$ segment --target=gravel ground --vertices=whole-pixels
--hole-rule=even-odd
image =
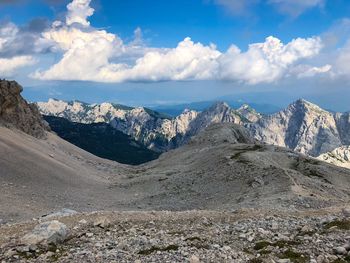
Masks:
[[[68,233],[65,241],[54,245],[33,245],[29,246],[21,244],[21,237],[39,223],[38,219],[31,222],[13,225],[3,225],[0,229],[1,238],[0,243],[0,262],[92,262],[182,262],[298,262],[332,262],[336,263],[349,262],[350,256],[350,211],[346,208],[343,212],[333,211],[312,211],[289,214],[282,214],[272,211],[245,210],[233,212],[199,211],[177,212],[134,212],[79,214],[57,219],[68,227]]]

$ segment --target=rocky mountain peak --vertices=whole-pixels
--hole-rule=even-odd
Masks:
[[[313,112],[318,114],[323,113],[330,113],[324,110],[320,107],[319,106],[304,99],[299,99],[293,103],[289,105],[287,109],[294,110],[294,111]]]
[[[220,112],[230,109],[230,106],[225,102],[219,101],[215,103],[214,103],[211,107],[207,109],[207,111],[212,112]]]
[[[37,109],[36,105],[27,103],[20,95],[23,89],[18,83],[14,81],[0,80],[0,124],[7,127],[11,128],[15,128],[35,137],[40,138],[45,137],[45,131],[49,130],[48,125],[42,119],[38,109]]]

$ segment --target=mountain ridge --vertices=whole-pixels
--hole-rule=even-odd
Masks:
[[[112,108],[93,117],[81,120],[82,122],[103,121],[110,122],[113,127],[140,142],[151,149],[161,152],[176,148],[185,143],[192,137],[212,123],[225,122],[237,123],[246,127],[255,138],[263,142],[289,148],[296,151],[316,157],[321,154],[329,152],[338,147],[350,145],[350,116],[349,112],[341,113],[334,113],[323,109],[317,105],[304,99],[298,99],[283,110],[270,115],[261,114],[247,104],[243,104],[238,109],[232,109],[226,102],[217,102],[210,107],[203,111],[185,110],[178,116],[168,119],[158,118],[149,114],[142,108],[133,108],[129,110],[116,110]],[[74,110],[71,116],[65,117],[72,120],[79,119],[79,111],[74,114]],[[52,115],[64,117],[65,111],[51,113]],[[92,104],[100,108],[104,105],[112,104]],[[44,108],[41,112],[47,114]],[[43,104],[38,103],[40,109]]]

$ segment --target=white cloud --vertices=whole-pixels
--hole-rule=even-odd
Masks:
[[[273,37],[268,37],[264,43],[251,44],[246,52],[241,52],[236,46],[232,46],[220,59],[220,70],[221,78],[229,80],[237,80],[253,84],[265,82],[266,83],[272,82],[282,78],[289,68],[296,62],[301,59],[311,57],[319,53],[319,52],[322,47],[321,40],[318,38],[303,39],[299,38],[292,41],[285,45],[278,39]]]
[[[291,75],[295,75],[299,78],[313,77],[317,75],[328,73],[332,74],[331,73],[332,67],[333,66],[328,64],[320,67],[307,65],[299,65],[291,69],[290,73]]]
[[[76,23],[80,24],[84,26],[89,26],[90,24],[88,20],[87,22],[87,18],[93,15],[94,11],[94,9],[90,7],[90,4],[91,0],[75,0],[68,4],[67,6],[68,12],[66,18],[66,23],[68,26],[73,24]]]
[[[320,7],[324,6],[325,0],[268,0],[268,3],[273,4],[277,8],[279,12],[295,17],[298,16],[305,11],[311,8]]]
[[[225,54],[218,51],[215,45],[205,45],[193,42],[190,38],[186,38],[178,44],[176,48],[166,48],[154,49],[145,47],[142,38],[142,32],[139,28],[135,30],[135,40],[128,44],[124,43],[119,37],[104,30],[98,30],[91,27],[86,19],[92,12],[89,8],[87,0],[74,0],[68,7],[66,23],[54,22],[50,30],[43,33],[43,41],[50,42],[54,51],[63,53],[62,59],[57,63],[46,70],[37,72],[31,75],[35,78],[45,80],[77,80],[103,82],[147,81],[188,80],[196,80],[223,79],[251,84],[268,83],[275,81],[285,76],[298,61],[312,57],[318,54],[322,47],[321,39],[316,37],[306,39],[298,38],[284,45],[280,40],[274,37],[269,37],[262,43],[251,44],[247,51],[243,52],[233,45]],[[82,27],[76,23],[70,23],[72,14],[76,17],[82,18],[79,23],[85,27]]]
[[[13,75],[17,69],[21,68],[22,67],[34,64],[37,61],[31,56],[15,56],[17,57],[7,58],[0,58],[0,78],[3,77],[8,77]]]

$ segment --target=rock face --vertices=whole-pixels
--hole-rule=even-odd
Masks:
[[[322,109],[316,105],[301,99],[288,106],[286,109],[270,116],[263,117],[253,124],[246,126],[255,138],[266,143],[290,148],[295,151],[313,156],[317,156],[323,153],[331,151],[340,146],[349,144],[350,124],[349,113],[338,113],[334,114]]]
[[[46,245],[52,244],[56,245],[64,241],[66,238],[68,234],[68,230],[65,224],[62,223],[56,220],[52,221],[50,221],[42,223],[38,225],[29,233],[24,236],[21,240],[23,244],[29,245],[48,244]]]
[[[338,148],[337,148],[330,152],[325,153],[317,157],[319,159],[326,162],[339,166],[347,168],[350,168],[350,146],[343,146]]]
[[[42,138],[45,137],[45,133],[49,128],[47,124],[43,121],[39,112],[37,108],[34,104],[30,104],[25,101],[21,96],[22,88],[17,82],[13,81],[0,80],[0,124],[7,127],[14,128],[18,129],[28,134],[38,138]]]

